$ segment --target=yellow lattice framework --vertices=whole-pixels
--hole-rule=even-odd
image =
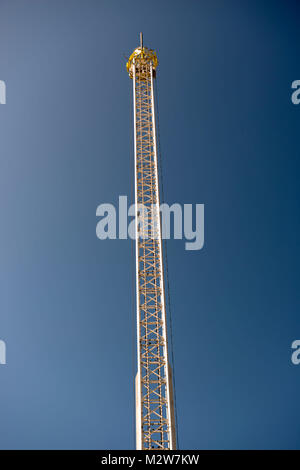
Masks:
[[[159,449],[164,450],[176,448],[174,409],[171,370],[169,366],[163,266],[161,231],[161,223],[159,211],[159,189],[153,83],[155,70],[158,63],[155,51],[143,47],[141,38],[141,46],[134,51],[127,64],[127,70],[133,81],[135,156],[135,193],[136,215],[136,280],[137,302],[137,334],[138,370],[136,378],[136,443],[137,449]]]

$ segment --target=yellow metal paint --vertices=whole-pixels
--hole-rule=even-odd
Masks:
[[[134,59],[143,60],[146,62],[152,62],[153,70],[157,69],[158,63],[157,55],[154,50],[146,48],[147,47],[137,47],[133,52],[129,58],[129,59],[126,65],[127,71],[129,74],[130,78],[132,78],[132,64]]]

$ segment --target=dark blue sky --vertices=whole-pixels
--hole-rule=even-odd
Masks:
[[[165,199],[168,203],[205,203],[205,247],[200,251],[184,251],[184,241],[168,241],[180,448],[299,448],[300,420],[300,366],[291,365],[291,342],[300,338],[299,297],[299,138],[300,106],[291,104],[291,82],[300,78],[300,5],[298,1],[176,0],[151,1],[0,0],[0,78],[7,84],[7,105],[0,105],[0,208],[1,214],[0,257],[0,336],[7,344],[7,366],[0,366],[0,448],[92,448],[125,449],[134,447],[134,391],[135,357],[131,241],[101,241],[96,238],[96,207],[103,202],[116,203],[119,195],[131,195],[132,176],[131,119],[131,82],[125,70],[125,59],[138,44],[138,32],[144,31],[144,44],[157,50],[159,61],[158,78],[160,127]]]

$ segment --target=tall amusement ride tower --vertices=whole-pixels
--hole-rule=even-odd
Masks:
[[[133,83],[134,135],[135,181],[135,234],[136,256],[136,296],[137,318],[137,364],[136,387],[136,448],[140,450],[144,449],[171,450],[176,449],[176,439],[172,376],[168,353],[167,320],[166,316],[163,253],[161,232],[158,163],[154,98],[154,89],[153,84],[158,63],[156,51],[144,47],[142,33],[140,34],[140,44],[131,55],[127,63],[127,70]]]

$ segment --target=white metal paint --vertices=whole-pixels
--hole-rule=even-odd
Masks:
[[[137,365],[136,388],[136,449],[141,451],[142,447],[141,413],[141,382],[140,359],[140,307],[139,284],[139,263],[138,256],[139,258],[138,235],[138,195],[137,172],[137,160],[136,137],[136,92],[135,88],[136,82],[136,74],[135,61],[133,61],[133,98],[134,120],[134,154],[135,176],[135,240],[136,262],[136,295],[137,317]]]

